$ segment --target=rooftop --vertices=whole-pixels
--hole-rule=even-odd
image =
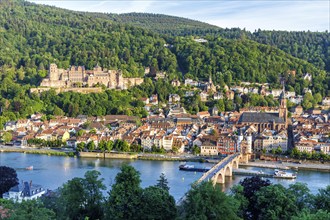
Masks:
[[[275,123],[284,123],[284,119],[277,116],[279,115],[275,113],[256,112],[244,112],[240,117],[238,123],[254,122],[259,123],[269,123],[275,121]]]

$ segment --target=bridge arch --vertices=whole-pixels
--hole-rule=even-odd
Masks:
[[[217,175],[215,181],[216,179],[215,183],[221,183],[221,184],[225,183],[225,176],[221,173],[223,172],[219,172]]]
[[[236,159],[232,161],[232,168],[234,169],[238,169],[239,163],[237,159]]]
[[[224,168],[224,172],[225,176],[232,176],[232,167],[230,164],[225,167]]]

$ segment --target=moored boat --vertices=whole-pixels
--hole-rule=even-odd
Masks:
[[[212,168],[208,167],[196,167],[193,165],[191,165],[183,164],[179,166],[179,170],[188,171],[204,172],[206,172]]]
[[[298,178],[297,177],[295,174],[286,172],[284,171],[278,170],[276,169],[274,173],[274,176],[272,177],[277,178],[292,179]]]

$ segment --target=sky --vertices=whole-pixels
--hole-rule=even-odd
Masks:
[[[120,13],[139,12],[163,14],[177,16],[201,21],[224,28],[230,28],[237,27],[251,31],[259,29],[266,30],[309,31],[330,31],[330,0],[234,0],[137,0],[123,1],[107,0],[103,1],[99,0],[90,1],[72,0],[53,1],[51,0],[28,0],[31,2],[55,6],[77,11],[101,12],[108,13]]]

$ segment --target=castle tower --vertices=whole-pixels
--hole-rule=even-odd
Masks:
[[[59,80],[59,78],[58,69],[56,64],[50,64],[49,71],[49,77],[50,81],[55,81]]]

